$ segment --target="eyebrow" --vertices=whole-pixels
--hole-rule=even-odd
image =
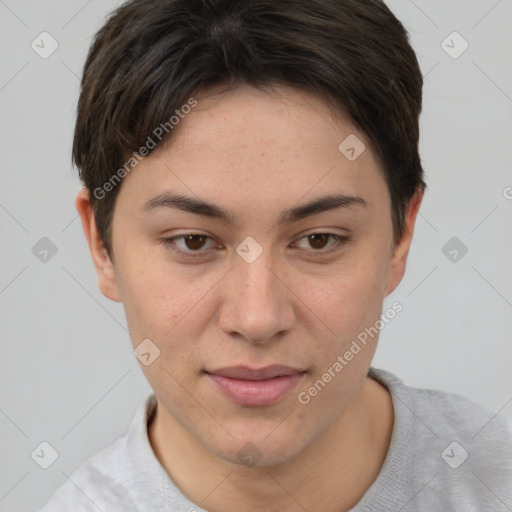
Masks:
[[[220,206],[202,200],[182,195],[164,194],[156,197],[146,202],[142,209],[143,212],[148,212],[161,207],[177,209],[197,215],[220,220],[230,225],[237,225],[237,220],[236,215]],[[348,208],[356,206],[368,207],[367,203],[362,197],[347,195],[329,195],[314,200],[308,203],[291,208],[282,212],[278,220],[278,224],[291,223],[313,215],[339,208]]]

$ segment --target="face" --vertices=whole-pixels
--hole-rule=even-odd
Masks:
[[[366,137],[342,116],[335,121],[327,105],[312,96],[284,87],[262,92],[245,85],[226,95],[197,95],[198,105],[178,125],[169,144],[158,147],[124,179],[115,207],[112,228],[113,259],[94,254],[101,289],[107,296],[124,304],[133,347],[148,339],[161,350],[158,358],[142,368],[159,401],[160,413],[217,457],[240,464],[240,450],[248,441],[258,448],[262,464],[274,464],[295,458],[338,422],[366,376],[378,337],[370,338],[350,360],[343,357],[363,330],[376,324],[382,311],[383,299],[401,281],[410,240],[406,237],[394,248],[390,198],[385,181]],[[230,367],[259,369],[272,365],[284,365],[292,375],[250,382],[245,374],[212,377],[211,373]],[[353,134],[367,147],[355,161],[351,152],[343,153],[337,146]]]

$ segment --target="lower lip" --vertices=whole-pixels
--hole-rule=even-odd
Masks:
[[[303,377],[303,373],[298,373],[291,375],[278,377],[266,380],[254,381],[227,378],[216,375],[207,374],[220,391],[224,393],[230,400],[240,405],[247,406],[261,406],[270,405],[277,402],[293,389]]]

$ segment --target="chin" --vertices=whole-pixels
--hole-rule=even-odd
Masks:
[[[252,468],[259,467],[273,467],[290,462],[298,456],[314,441],[306,437],[303,428],[300,437],[289,429],[283,428],[282,423],[277,429],[275,423],[272,428],[264,428],[242,429],[243,435],[230,437],[227,433],[221,442],[211,445],[212,439],[208,439],[207,448],[219,458],[229,463],[242,467]]]

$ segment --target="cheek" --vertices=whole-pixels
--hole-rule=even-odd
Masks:
[[[127,258],[119,266],[120,289],[133,347],[136,348],[145,338],[150,340],[160,349],[160,354],[153,364],[141,367],[151,384],[156,386],[160,383],[167,389],[173,388],[176,382],[172,377],[184,385],[192,385],[199,369],[203,367],[206,353],[212,350],[211,346],[205,347],[201,340],[205,339],[205,331],[211,323],[218,305],[214,298],[216,288],[222,276],[215,272],[205,273],[200,276],[185,266],[179,267],[171,263],[163,256],[150,258],[148,254],[143,258],[137,257]]]
[[[339,270],[332,273],[328,280],[316,285],[311,282],[306,285],[303,291],[304,297],[308,297],[308,306],[336,332],[341,328],[352,326],[356,327],[360,326],[380,313],[387,279],[388,268],[385,259],[375,257],[371,258],[355,257],[353,262],[342,263]]]
[[[199,301],[204,294],[203,288],[196,283],[184,273],[174,271],[166,260],[161,257],[157,258],[148,253],[134,251],[131,255],[128,251],[123,254],[123,260],[118,262],[116,269],[116,276],[132,339],[135,345],[140,338],[149,338],[161,343],[165,340],[171,340],[176,337],[175,333],[179,331],[185,323],[183,320]]]
[[[194,385],[198,366],[205,359],[196,340],[201,339],[204,328],[203,320],[209,317],[205,309],[208,303],[201,283],[195,282],[178,272],[171,272],[168,265],[152,261],[146,258],[144,262],[126,259],[119,267],[120,289],[133,348],[135,349],[145,340],[149,339],[157,348],[150,345],[153,351],[157,350],[158,354],[149,365],[141,364],[141,368],[151,386],[163,396],[167,395],[176,397],[180,395],[180,384],[186,387]],[[182,400],[181,407],[188,407],[186,400]]]
[[[318,355],[318,365],[322,371],[333,364],[337,358],[351,348],[353,342],[366,332],[371,332],[372,336],[366,338],[367,345],[362,345],[359,352],[356,346],[353,351],[358,351],[356,364],[349,364],[353,369],[366,365],[371,359],[375,350],[378,337],[373,328],[380,317],[387,279],[388,263],[385,257],[376,250],[357,251],[343,262],[328,278],[313,281],[307,278],[303,282],[301,296],[306,298],[305,303],[310,314],[311,322],[317,326],[312,336],[312,352]]]

